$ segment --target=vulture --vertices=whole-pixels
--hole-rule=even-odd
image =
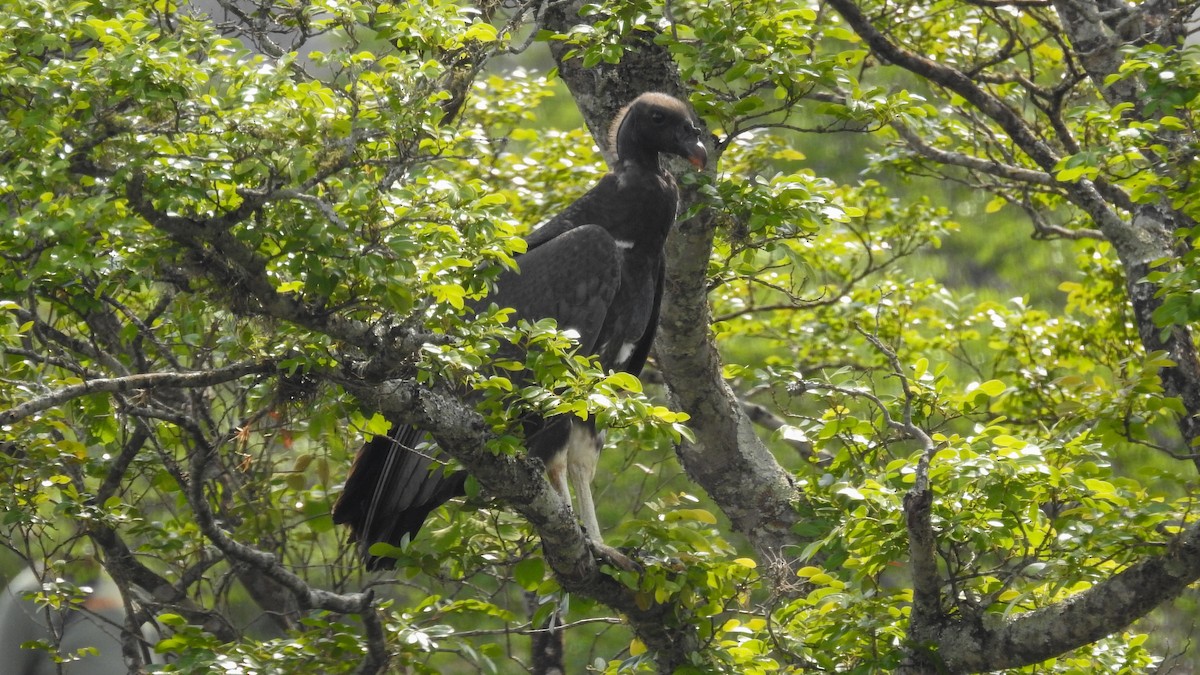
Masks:
[[[577,332],[580,353],[595,355],[604,370],[640,374],[656,333],[665,269],[664,244],[678,212],[678,190],[673,176],[660,163],[661,153],[681,156],[701,170],[708,161],[700,130],[685,104],[671,96],[654,92],[640,95],[621,110],[612,124],[609,141],[617,156],[611,170],[593,188],[526,237],[526,251],[515,259],[520,270],[503,272],[486,302],[513,309],[517,318],[532,321],[553,317],[560,329]],[[349,525],[369,570],[394,568],[394,559],[370,555],[368,550],[375,541],[398,545],[416,535],[430,511],[464,492],[465,471],[449,471],[425,431],[394,422],[387,435],[376,435],[361,448],[333,511],[334,522]],[[570,504],[569,480],[578,498],[578,515],[596,552],[618,561],[626,558],[603,544],[590,489],[602,440],[592,422],[564,415],[521,419],[527,451],[544,462],[550,484]]]

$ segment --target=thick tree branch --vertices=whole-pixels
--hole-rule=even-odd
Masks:
[[[668,241],[670,262],[655,355],[676,403],[690,415],[696,442],[683,444],[678,451],[687,473],[705,489],[730,519],[735,529],[747,535],[762,559],[772,566],[794,567],[803,562],[788,552],[802,543],[791,531],[799,517],[795,506],[799,496],[788,473],[782,469],[753,430],[752,423],[723,378],[720,358],[708,327],[710,314],[706,294],[706,273],[715,227],[707,211],[680,226]]]
[[[1117,72],[1124,58],[1120,51],[1124,43],[1106,24],[1100,8],[1094,0],[1055,0],[1053,4],[1080,62],[1095,86],[1111,106],[1125,101],[1133,103],[1136,110],[1141,110],[1142,83],[1138,77],[1120,78],[1110,83],[1106,82],[1107,76]]]
[[[1147,352],[1165,351],[1176,364],[1162,370],[1161,375],[1166,391],[1182,400],[1186,413],[1178,417],[1177,424],[1187,447],[1193,447],[1200,438],[1200,362],[1190,329],[1182,324],[1161,329],[1152,317],[1162,302],[1158,286],[1144,280],[1159,261],[1172,259],[1178,252],[1173,233],[1196,226],[1194,220],[1173,208],[1165,198],[1160,204],[1140,204],[1133,208],[1132,229],[1153,243],[1148,255],[1131,255],[1118,240],[1113,242],[1127,269],[1127,286],[1141,340]],[[1128,16],[1113,18],[1093,0],[1058,0],[1054,3],[1063,26],[1094,85],[1111,105],[1131,104],[1128,116],[1143,118],[1144,83],[1140,77],[1123,77],[1110,82],[1109,77],[1119,72],[1126,59],[1121,47],[1134,40],[1168,40],[1167,45],[1173,47],[1181,29],[1169,26],[1192,14],[1173,14],[1160,5],[1156,13],[1161,30],[1144,25],[1151,15],[1146,5]],[[1176,148],[1189,141],[1176,132],[1163,132],[1156,139],[1164,146]],[[1159,173],[1169,170],[1162,162],[1155,162],[1153,168]],[[1193,462],[1200,469],[1200,457]],[[1146,149],[1147,156],[1154,152]]]
[[[520,514],[533,526],[541,540],[546,561],[565,590],[592,598],[620,612],[647,647],[674,663],[684,661],[697,647],[693,638],[678,627],[688,624],[677,615],[686,611],[672,604],[639,602],[636,593],[602,571],[586,535],[573,514],[570,503],[549,486],[541,461],[522,454],[512,455],[494,452],[487,447],[493,433],[477,411],[456,397],[445,392],[432,391],[406,381],[391,381],[371,386],[346,381],[345,386],[364,406],[428,431],[442,449],[461,463],[490,494]]]
[[[1200,577],[1200,524],[1193,524],[1169,546],[1166,553],[1150,557],[1104,581],[1060,603],[994,623],[977,616],[947,624],[937,634],[938,653],[947,673],[968,673],[1015,668],[1041,661],[1100,639],[1144,616],[1162,603],[1176,597]]]
[[[205,273],[227,288],[244,292],[257,303],[257,312],[269,317],[288,321],[339,339],[351,345],[365,348],[374,354],[383,348],[372,332],[371,325],[306,303],[295,294],[278,292],[266,272],[266,261],[256,252],[237,239],[230,231],[233,225],[253,212],[265,197],[247,201],[234,211],[213,219],[197,219],[171,215],[158,210],[145,192],[146,174],[136,172],[126,185],[126,195],[133,210],[148,222],[187,248],[203,256],[208,264]]]
[[[202,577],[203,572],[219,560],[214,556],[187,570],[174,584],[142,564],[121,538],[115,529],[103,521],[93,520],[88,523],[87,532],[103,554],[103,565],[125,594],[129,586],[137,586],[149,594],[153,602],[169,606],[193,623],[200,625],[223,641],[237,640],[237,630],[219,612],[198,607],[187,595],[187,590]],[[124,445],[121,452],[112,462],[102,484],[97,489],[93,504],[104,504],[120,487],[129,466],[152,435],[146,424],[137,423],[131,436]],[[143,622],[139,620],[131,624],[135,626]]]
[[[923,448],[913,487],[904,499],[914,586],[914,605],[908,634],[919,647],[901,673],[947,672],[968,673],[1022,667],[1088,644],[1125,627],[1176,596],[1200,577],[1200,523],[1191,526],[1169,546],[1165,554],[1145,559],[1113,577],[1059,603],[996,623],[985,621],[986,613],[951,619],[946,617],[940,607],[940,584],[934,552],[934,531],[929,519],[932,494],[928,479],[929,462],[936,450],[931,438],[909,421],[892,418],[883,401],[866,392],[839,387],[816,381],[807,381],[803,385],[812,390],[822,389],[871,400],[890,428],[921,441]],[[936,646],[936,650],[926,653],[926,646]],[[880,347],[877,339],[867,338]]]
[[[1175,365],[1164,368],[1159,373],[1166,391],[1170,395],[1179,397],[1186,412],[1178,416],[1177,423],[1185,448],[1195,448],[1200,439],[1200,358],[1195,347],[1191,329],[1187,325],[1157,326],[1153,316],[1163,302],[1158,285],[1145,280],[1146,276],[1156,269],[1156,262],[1173,258],[1176,252],[1166,244],[1174,240],[1171,234],[1179,226],[1177,213],[1150,205],[1139,206],[1133,222],[1139,230],[1158,233],[1163,242],[1162,258],[1131,263],[1126,271],[1126,283],[1140,339],[1147,353],[1166,352]],[[1200,457],[1192,461],[1200,469]]]
[[[873,25],[854,0],[828,0],[830,4],[874,52],[888,61],[950,90],[960,95],[976,108],[993,120],[1044,170],[1049,171],[1057,164],[1059,158],[1051,147],[1031,129],[1019,113],[980,87],[966,74],[959,70],[942,64],[903,48],[892,41]]]

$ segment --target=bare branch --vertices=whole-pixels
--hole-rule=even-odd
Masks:
[[[251,567],[285,588],[294,596],[302,609],[319,609],[344,614],[355,614],[363,617],[368,632],[368,651],[360,665],[358,672],[366,674],[380,672],[386,665],[387,657],[383,630],[374,604],[372,592],[340,594],[312,587],[304,579],[282,566],[273,554],[253,548],[234,539],[219,525],[205,494],[205,481],[200,478],[206,474],[209,460],[215,451],[203,437],[195,437],[197,448],[193,451],[189,474],[193,478],[181,486],[195,515],[198,528],[220,551],[230,558]]]
[[[1103,239],[1103,233],[1097,230],[1089,228],[1070,229],[1049,223],[1042,212],[1030,204],[1028,198],[1018,204],[1026,213],[1034,227],[1034,239],[1049,239],[1056,238],[1077,240],[1082,239]]]
[[[276,366],[272,360],[256,360],[236,363],[219,369],[187,373],[151,373],[130,375],[121,377],[88,380],[80,384],[70,386],[36,398],[4,411],[0,411],[0,425],[9,424],[33,414],[58,406],[78,397],[98,393],[127,393],[132,391],[159,388],[185,388],[206,387],[251,375],[272,372]]]
[[[922,452],[916,467],[914,485],[904,497],[904,503],[913,581],[913,608],[910,621],[909,634],[917,644],[922,643],[929,631],[941,624],[943,619],[941,586],[935,552],[935,535],[932,524],[931,511],[933,496],[929,479],[929,467],[937,448],[931,437],[914,423],[912,418],[916,395],[896,353],[876,336],[856,325],[855,330],[866,339],[887,358],[894,376],[900,382],[904,396],[903,422],[891,422],[892,426],[921,444]]]
[[[892,120],[890,124],[911,148],[921,156],[938,163],[965,168],[1009,180],[1046,186],[1054,186],[1058,183],[1049,173],[1018,166],[1004,164],[995,160],[986,159],[961,153],[947,151],[929,144],[900,119]]]

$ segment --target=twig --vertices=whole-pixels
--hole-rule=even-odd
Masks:
[[[806,381],[802,383],[806,389],[823,389],[865,398],[878,408],[887,426],[922,444],[923,451],[916,467],[914,485],[904,497],[904,504],[913,582],[913,607],[910,625],[910,636],[921,635],[939,623],[942,617],[940,588],[935,551],[935,537],[931,520],[932,493],[929,480],[929,466],[937,447],[930,436],[913,422],[912,417],[916,396],[895,352],[877,337],[856,324],[855,329],[887,358],[894,376],[898,378],[905,398],[901,420],[893,417],[882,400],[874,394],[814,381]]]
[[[356,614],[362,617],[367,635],[367,652],[357,672],[368,675],[381,671],[387,664],[386,638],[381,621],[373,604],[374,592],[340,594],[312,587],[302,578],[281,565],[274,554],[251,547],[234,539],[218,524],[205,492],[205,481],[200,478],[205,475],[209,460],[215,452],[215,447],[193,431],[197,448],[193,451],[190,469],[191,480],[184,487],[188,502],[196,516],[196,522],[202,533],[226,556],[249,566],[285,588],[294,596],[302,609],[318,609],[344,614]]]

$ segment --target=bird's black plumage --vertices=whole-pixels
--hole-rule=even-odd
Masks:
[[[703,168],[707,157],[698,129],[685,104],[665,94],[647,92],[626,106],[613,122],[610,140],[617,154],[613,168],[591,190],[526,237],[527,251],[516,259],[520,270],[502,273],[488,302],[514,309],[516,317],[531,320],[554,318],[560,328],[578,332],[581,353],[595,354],[604,369],[639,374],[647,358],[656,332],[665,266],[663,246],[677,214],[678,192],[673,176],[661,167],[659,153],[676,154]],[[430,511],[463,491],[464,472],[447,473],[427,435],[409,426],[395,424],[387,436],[376,436],[359,452],[334,511],[334,521],[351,525],[354,538],[365,548],[378,541],[399,545],[405,536],[415,536]],[[546,463],[552,484],[567,500],[567,476],[579,496],[579,512],[590,539],[602,546],[589,490],[600,442],[592,425],[571,416],[523,420],[528,451]],[[391,559],[366,556],[368,568],[391,568]]]

